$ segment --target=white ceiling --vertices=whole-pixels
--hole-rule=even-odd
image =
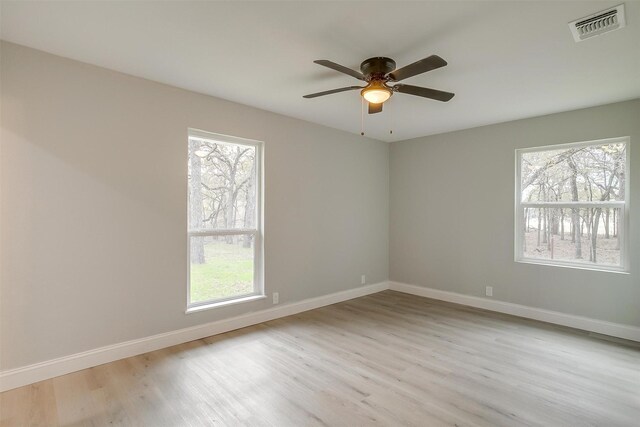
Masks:
[[[316,59],[329,59],[358,70],[360,61],[373,56],[389,56],[401,66],[436,53],[449,62],[448,66],[403,82],[457,93],[448,104],[402,94],[394,95],[382,114],[365,117],[366,135],[387,141],[398,140],[614,102],[640,97],[640,1],[625,1],[628,27],[581,43],[574,43],[566,22],[614,5],[619,1],[579,1],[495,2],[491,1],[393,2],[199,2],[183,1],[161,2],[133,2],[1,1],[1,38],[6,40],[81,61],[359,134],[360,130],[360,98],[357,90],[314,99],[302,99],[304,94],[361,83],[355,79],[312,63]]]

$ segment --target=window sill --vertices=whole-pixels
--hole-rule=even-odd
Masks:
[[[629,271],[624,270],[622,267],[614,267],[598,266],[584,265],[576,263],[561,263],[543,260],[527,258],[517,259],[516,258],[515,262],[520,263],[555,267],[559,267],[582,270],[622,274],[630,274]]]
[[[200,305],[190,307],[189,306],[185,312],[187,314],[203,311],[216,308],[238,304],[248,302],[266,299],[266,295],[248,295],[250,296],[241,297],[233,299],[216,302]]]

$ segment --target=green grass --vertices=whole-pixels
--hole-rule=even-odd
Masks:
[[[230,297],[237,295],[244,295],[253,292],[253,248],[243,248],[241,244],[229,244],[224,241],[214,241],[205,243],[205,264],[191,264],[190,278],[191,282],[191,302],[199,302]]]

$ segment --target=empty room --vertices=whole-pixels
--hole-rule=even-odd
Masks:
[[[52,426],[567,426],[639,426],[640,415],[640,1],[189,1],[0,1],[0,427]]]

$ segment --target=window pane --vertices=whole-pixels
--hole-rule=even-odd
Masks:
[[[190,230],[207,229],[254,229],[256,222],[256,148],[252,146],[216,142],[199,138],[189,137],[189,211],[188,226]]]
[[[625,167],[626,145],[622,143],[608,144],[523,153],[521,159],[521,202],[553,201],[605,201],[614,200],[623,201],[625,197]]]
[[[621,214],[622,210],[618,208],[584,208],[576,209],[544,208],[524,208],[523,247],[524,258],[534,259],[579,262],[590,265],[621,266],[621,231],[620,224],[624,223]]]
[[[194,303],[246,295],[254,292],[254,239],[252,235],[235,235],[231,236],[201,236],[191,237],[190,293],[190,302]]]

